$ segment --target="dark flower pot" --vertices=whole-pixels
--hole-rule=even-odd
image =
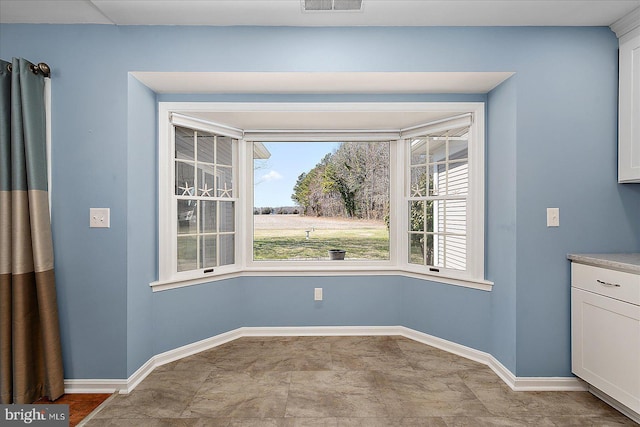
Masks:
[[[346,252],[345,250],[336,249],[332,249],[328,251],[330,261],[331,260],[344,260]]]

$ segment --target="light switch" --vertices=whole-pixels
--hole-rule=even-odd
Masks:
[[[559,208],[547,208],[547,227],[559,227]]]
[[[314,300],[317,301],[322,301],[323,299],[323,289],[321,288],[314,288]]]
[[[110,228],[110,208],[90,208],[90,228]]]

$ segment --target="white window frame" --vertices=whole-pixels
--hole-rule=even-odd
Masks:
[[[263,276],[400,275],[483,290],[491,290],[493,283],[484,279],[484,247],[485,115],[485,102],[363,103],[255,103],[159,102],[159,128],[158,155],[159,161],[159,199],[158,203],[159,243],[159,263],[158,280],[150,284],[154,292],[174,288],[240,276]],[[389,260],[366,261],[253,261],[253,142],[284,141],[330,141],[390,141],[390,245]],[[472,115],[473,121],[469,137],[469,195],[467,211],[467,267],[465,271],[443,270],[436,272],[408,262],[408,204],[406,200],[405,187],[409,166],[405,139],[432,131],[448,119],[406,129],[337,131],[331,129],[309,132],[281,130],[240,129],[219,125],[190,117],[189,113],[208,112],[239,112],[243,111],[310,111],[314,112],[329,111],[433,112],[440,111],[452,112],[452,116]],[[214,273],[204,275],[199,271],[176,273],[175,224],[176,214],[171,202],[174,189],[172,119],[185,126],[235,138],[238,143],[235,183],[237,188],[236,213],[236,243],[235,264],[217,268]]]
[[[408,249],[408,202],[407,189],[410,184],[410,153],[407,147],[407,139],[465,126],[470,124],[468,150],[469,184],[467,202],[466,233],[466,245],[467,249],[466,270],[462,271],[438,267],[438,271],[433,271],[431,267],[409,263],[407,253],[405,270],[414,273],[421,273],[428,269],[430,275],[465,280],[474,280],[484,276],[484,145],[476,142],[484,140],[484,127],[477,112],[451,118],[414,129],[403,134],[405,151],[404,156],[405,173],[402,203],[405,209],[405,218],[406,224],[404,228],[406,241],[404,246]]]

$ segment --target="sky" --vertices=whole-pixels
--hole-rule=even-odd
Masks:
[[[295,206],[295,202],[291,200],[293,189],[299,175],[304,172],[309,172],[325,155],[334,151],[340,144],[333,142],[289,142],[285,143],[263,143],[272,156],[267,161],[261,160],[254,163],[254,207],[263,207]],[[255,169],[255,165],[260,165],[260,169]]]

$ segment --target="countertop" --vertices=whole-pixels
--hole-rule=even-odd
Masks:
[[[608,268],[627,272],[631,273],[640,274],[640,253],[611,253],[607,254],[570,254],[566,257],[572,261],[577,263],[586,264],[598,267]]]

